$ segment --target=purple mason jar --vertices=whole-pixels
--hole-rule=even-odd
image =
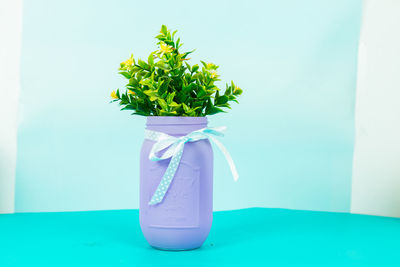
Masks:
[[[149,205],[149,202],[161,180],[171,159],[156,161],[149,160],[149,153],[155,141],[145,139],[142,146],[140,160],[140,224],[143,234],[150,245],[158,249],[171,250],[188,250],[200,247],[208,236],[212,222],[213,171],[213,152],[210,142],[206,139],[185,143],[183,153],[178,169],[162,202],[155,205]],[[193,131],[207,127],[207,117],[163,117],[153,116],[147,118],[146,129],[160,132],[177,137],[183,136]]]

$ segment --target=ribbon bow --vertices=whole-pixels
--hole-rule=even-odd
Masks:
[[[172,158],[158,186],[149,203],[149,205],[153,205],[161,203],[174,177],[179,165],[182,156],[185,143],[198,141],[204,139],[208,139],[214,142],[224,155],[228,163],[235,181],[238,181],[238,173],[231,157],[226,148],[213,136],[224,136],[223,132],[226,130],[226,127],[218,127],[214,128],[204,128],[190,133],[181,137],[176,137],[160,132],[145,129],[145,138],[156,142],[152,148],[149,155],[149,160],[156,161]],[[155,155],[165,149],[167,150],[160,156]]]

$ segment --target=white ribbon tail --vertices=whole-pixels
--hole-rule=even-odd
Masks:
[[[182,142],[177,143],[170,147],[174,146],[174,150],[173,155],[169,164],[161,180],[161,181],[148,204],[151,205],[155,205],[163,201],[163,199],[168,190],[173,179],[177,169],[178,169],[183,152],[184,144],[186,143]]]
[[[214,142],[224,155],[227,161],[231,171],[233,178],[235,182],[238,180],[239,176],[235,165],[232,158],[227,150],[219,140],[210,135],[207,136]]]

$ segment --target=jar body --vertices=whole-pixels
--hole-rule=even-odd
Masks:
[[[149,160],[149,154],[154,142],[146,139],[143,143],[140,158],[140,224],[143,234],[150,245],[156,248],[168,250],[186,250],[200,247],[208,236],[212,222],[213,167],[213,154],[211,144],[207,139],[185,143],[180,163],[168,190],[161,203],[154,205],[149,205],[150,200],[161,180],[171,159],[156,161]],[[207,127],[207,119],[203,117],[147,117],[147,129],[162,132],[176,137],[183,136],[193,131]]]

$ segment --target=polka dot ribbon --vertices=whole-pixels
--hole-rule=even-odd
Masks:
[[[153,145],[148,158],[153,161],[165,160],[166,159],[171,158],[169,165],[149,203],[149,205],[155,205],[162,202],[165,196],[179,166],[183,152],[185,143],[189,142],[193,142],[204,139],[209,139],[219,148],[224,155],[228,163],[235,181],[238,181],[238,173],[234,163],[230,155],[226,149],[214,136],[223,136],[223,133],[226,129],[226,127],[218,127],[214,128],[204,128],[190,133],[185,136],[179,137],[170,136],[164,133],[145,129],[145,138],[149,140],[155,141],[155,144]],[[157,156],[158,152],[162,155]]]

